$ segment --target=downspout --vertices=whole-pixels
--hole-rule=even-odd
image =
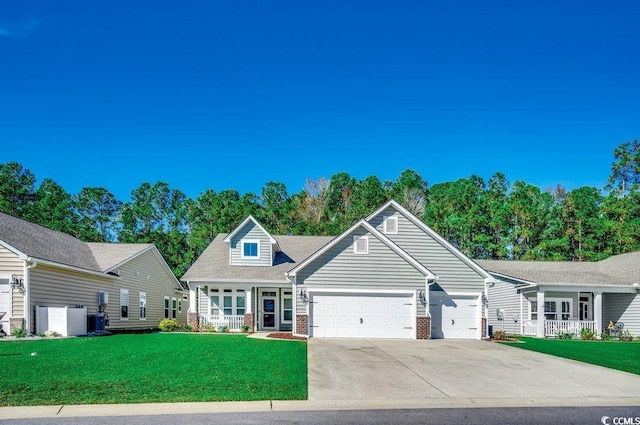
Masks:
[[[31,334],[30,325],[31,325],[30,316],[31,312],[30,299],[30,270],[36,267],[38,263],[29,256],[24,262],[24,289],[25,293],[23,299],[23,312],[25,324],[25,329],[27,334]],[[31,262],[31,264],[27,266],[27,262]]]
[[[490,337],[489,332],[489,296],[488,289],[494,287],[496,283],[495,279],[491,278],[485,278],[484,292],[483,309],[485,321],[484,333],[488,339]],[[505,320],[503,317],[503,321]]]

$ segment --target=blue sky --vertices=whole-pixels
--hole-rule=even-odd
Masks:
[[[0,3],[0,162],[17,161],[41,178],[50,177],[75,194],[84,186],[104,186],[124,201],[142,182],[164,181],[193,197],[210,187],[217,191],[231,188],[258,193],[266,181],[283,181],[291,193],[300,191],[306,178],[328,177],[343,170],[360,179],[375,174],[382,180],[393,180],[406,168],[416,169],[431,185],[477,174],[487,179],[496,171],[503,171],[512,182],[521,179],[544,189],[559,183],[571,189],[584,185],[604,187],[617,144],[640,137],[640,29],[637,24],[640,8],[638,1],[602,1],[523,2],[505,1],[304,2],[138,1],[122,2],[30,1]]]

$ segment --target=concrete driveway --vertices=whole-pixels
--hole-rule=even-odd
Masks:
[[[640,376],[486,341],[468,340],[416,340],[318,339],[311,338],[308,343],[309,400],[388,400],[427,399],[444,401],[448,399],[577,399],[599,401],[608,399],[640,397]]]

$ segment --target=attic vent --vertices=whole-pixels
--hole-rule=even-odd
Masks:
[[[394,216],[390,216],[392,217],[384,217],[383,220],[383,230],[385,234],[397,234],[398,232],[398,217]]]
[[[362,236],[354,236],[353,239],[354,253],[357,254],[368,254],[368,243],[369,239],[368,236],[364,235]]]

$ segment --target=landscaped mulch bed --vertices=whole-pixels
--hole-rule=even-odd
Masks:
[[[307,340],[307,338],[306,337],[298,336],[294,336],[292,333],[288,332],[278,332],[276,333],[271,333],[267,335],[267,338],[281,339],[300,340]]]

